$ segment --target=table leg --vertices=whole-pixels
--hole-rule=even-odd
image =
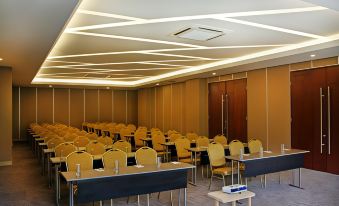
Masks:
[[[50,158],[50,153],[48,153],[47,156],[47,167],[48,177],[49,189],[51,186],[51,173]]]
[[[240,184],[240,163],[238,160],[237,164],[238,172],[238,184]]]
[[[181,189],[179,189],[178,194],[178,206],[182,205],[181,204],[181,200],[180,202],[181,198]]]
[[[184,206],[187,206],[187,188],[184,188]]]
[[[151,205],[150,204],[150,194],[147,194],[147,206]]]
[[[218,206],[219,206],[219,201],[217,200],[215,200],[215,204],[213,205]]]
[[[233,163],[234,163],[232,159],[231,161],[231,183],[233,186],[234,182],[234,170]]]
[[[42,153],[42,176],[44,176],[45,166],[45,155],[46,154]]]
[[[194,170],[194,184],[196,184],[196,178],[197,174],[196,176],[197,170],[197,152],[194,152],[194,156],[195,160],[194,158],[195,163],[195,167],[196,166]]]
[[[251,206],[251,198],[252,197],[248,198],[248,206]]]
[[[69,206],[73,206],[74,205],[73,196],[73,182],[70,182],[69,187]]]
[[[233,201],[232,204],[232,206],[236,206],[236,201]]]
[[[301,188],[301,168],[299,168],[299,188]]]
[[[60,190],[59,185],[60,187],[59,182],[59,165],[57,164],[55,164],[55,185],[56,201],[57,205],[59,204]]]

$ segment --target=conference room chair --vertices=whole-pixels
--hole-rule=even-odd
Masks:
[[[90,141],[97,140],[98,137],[97,134],[92,132],[93,133],[88,133],[85,135]]]
[[[76,147],[73,144],[65,142],[63,143],[62,143],[55,147],[54,151],[55,155],[55,157],[66,157],[71,153],[76,151]]]
[[[128,124],[127,127],[131,132],[135,132],[136,130],[136,126],[133,124]]]
[[[166,142],[165,137],[162,133],[155,133],[152,137],[152,144],[154,151],[155,149],[157,153],[160,157],[161,155],[164,160],[166,155],[165,147],[161,144],[164,144]]]
[[[222,177],[224,186],[225,186],[225,176],[233,175],[232,174],[232,168],[227,166],[224,152],[224,148],[222,144],[215,142],[211,142],[213,143],[210,143],[207,150],[209,158],[210,164],[211,174],[209,186],[209,191],[214,177],[218,177],[220,176]]]
[[[51,139],[47,142],[47,146],[49,149],[53,149],[60,144],[64,142],[64,140],[59,137],[56,137]]]
[[[77,134],[73,133],[68,133],[63,137],[66,143],[67,142],[74,142],[74,140],[79,136]]]
[[[171,142],[175,142],[177,138],[178,139],[182,138],[182,135],[181,134],[176,132],[177,133],[173,133],[169,136],[170,138],[170,140]]]
[[[112,145],[113,143],[113,142],[112,138],[111,138],[107,136],[103,137],[99,137],[97,140],[97,142],[99,142],[106,146]]]
[[[113,148],[122,150],[123,151],[127,153],[130,153],[132,151],[132,147],[130,143],[126,141],[123,140],[119,140],[113,144]]]
[[[167,136],[170,137],[171,135],[171,134],[175,133],[179,133],[175,130],[168,130],[167,132]]]
[[[204,177],[204,167],[206,164],[206,173],[208,178],[209,162],[208,156],[207,152],[201,152],[200,159],[200,163],[202,166],[202,177]],[[208,137],[203,136],[199,136],[196,140],[196,147],[200,147],[200,148],[204,147],[206,148],[208,147],[210,142]]]
[[[76,133],[76,134],[80,136],[86,136],[87,132],[83,130],[79,131]]]
[[[104,168],[105,169],[114,170],[115,168],[115,161],[118,161],[118,166],[119,168],[123,167],[127,167],[127,153],[118,149],[112,149],[105,152],[102,157],[102,161]],[[111,199],[111,206],[113,206],[113,199]]]
[[[218,135],[214,137],[214,142],[220,143],[222,145],[227,145],[227,138],[223,135]]]
[[[230,155],[232,156],[236,155],[240,155],[242,149],[243,154],[245,150],[244,151],[244,146],[242,142],[238,140],[234,140],[230,142],[229,147]],[[239,168],[240,172],[244,170],[245,170],[245,165],[242,163],[240,163],[239,166],[240,166]],[[247,185],[247,177],[245,180],[245,184]],[[234,165],[235,168],[237,168],[237,165],[239,164]],[[241,180],[242,182],[242,177]],[[236,163],[235,161],[234,163]],[[240,176],[241,178],[241,175]]]
[[[192,143],[192,141],[196,141],[196,140],[198,137],[199,136],[195,133],[191,132],[186,134],[186,138],[190,140]]]
[[[87,137],[83,136],[78,136],[74,141],[74,145],[79,148],[80,147],[86,147],[87,145],[87,143],[88,145],[90,141]]]
[[[145,146],[144,145],[144,144],[142,140],[143,139],[147,137],[147,127],[145,131],[145,129],[140,129],[138,128],[134,134],[135,145],[137,149],[138,148]]]
[[[186,149],[190,148],[190,141],[186,138],[179,138],[174,141],[177,153],[177,157],[179,162],[190,163],[192,163],[191,152]]]
[[[250,153],[258,153],[260,152],[260,148],[262,148],[262,142],[260,140],[256,139],[251,139],[248,143],[248,148]]]
[[[122,128],[121,128],[119,133],[120,135],[120,140],[122,140],[126,141],[127,140],[125,136],[127,135],[131,135],[131,131],[128,127],[124,127]]]
[[[105,145],[99,142],[90,142],[86,147],[86,151],[92,155],[100,155],[105,153],[106,152],[105,147]]]
[[[56,138],[62,138],[60,137],[56,134],[52,133],[47,133],[49,134],[46,134],[44,138],[44,142],[46,142],[46,143],[50,140]]]

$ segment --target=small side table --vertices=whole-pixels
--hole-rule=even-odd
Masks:
[[[244,199],[248,199],[248,206],[251,206],[251,198],[255,196],[255,193],[248,191],[243,192],[234,194],[228,194],[221,191],[217,191],[213,192],[207,193],[209,194],[207,195],[215,200],[215,206],[219,206],[219,203],[227,203],[232,202],[232,206],[236,206],[236,201]]]

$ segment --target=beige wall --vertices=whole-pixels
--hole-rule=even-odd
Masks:
[[[0,91],[1,95],[0,104],[0,129],[1,133],[0,140],[0,166],[8,165],[12,165],[12,129],[11,131],[12,125],[12,72],[11,68],[5,67],[0,67]]]
[[[50,123],[57,122],[62,123],[80,128],[83,121],[93,122],[100,121],[130,123],[137,124],[137,108],[138,106],[137,91],[113,90],[83,89],[51,88],[13,87],[13,107],[13,140],[26,140],[26,130],[30,123],[35,122],[41,123],[46,122]]]
[[[174,129],[184,134],[184,133],[193,131],[201,135],[208,135],[207,108],[207,79],[194,79],[185,82],[150,88],[140,89],[138,92],[138,117],[139,125],[150,127],[157,127],[164,131],[168,131],[170,129]]]

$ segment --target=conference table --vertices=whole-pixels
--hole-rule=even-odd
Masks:
[[[301,169],[304,165],[304,155],[310,151],[295,149],[285,149],[282,151],[263,151],[263,153],[243,154],[243,156],[238,155],[230,156],[226,156],[226,160],[227,159],[231,160],[232,172],[232,186],[233,184],[234,162],[237,162],[238,178],[238,183],[240,183],[240,163],[244,164],[245,169],[242,172],[242,177],[251,177],[289,170],[293,170],[298,169],[299,179],[299,185],[289,184],[295,187],[301,188]]]
[[[185,163],[172,162],[168,163],[162,163],[159,168],[157,165],[129,166],[119,168],[119,171],[98,169],[96,170],[81,171],[80,177],[77,177],[75,172],[62,172],[61,174],[65,179],[69,185],[69,206],[74,206],[74,193],[73,185],[77,184],[77,194],[76,198],[78,203],[82,203],[98,201],[130,196],[148,194],[158,192],[173,190],[179,189],[179,195],[178,202],[180,206],[180,197],[181,189],[184,189],[184,205],[186,206],[187,202],[187,186],[188,180],[187,176],[188,170],[193,168],[195,166]]]

